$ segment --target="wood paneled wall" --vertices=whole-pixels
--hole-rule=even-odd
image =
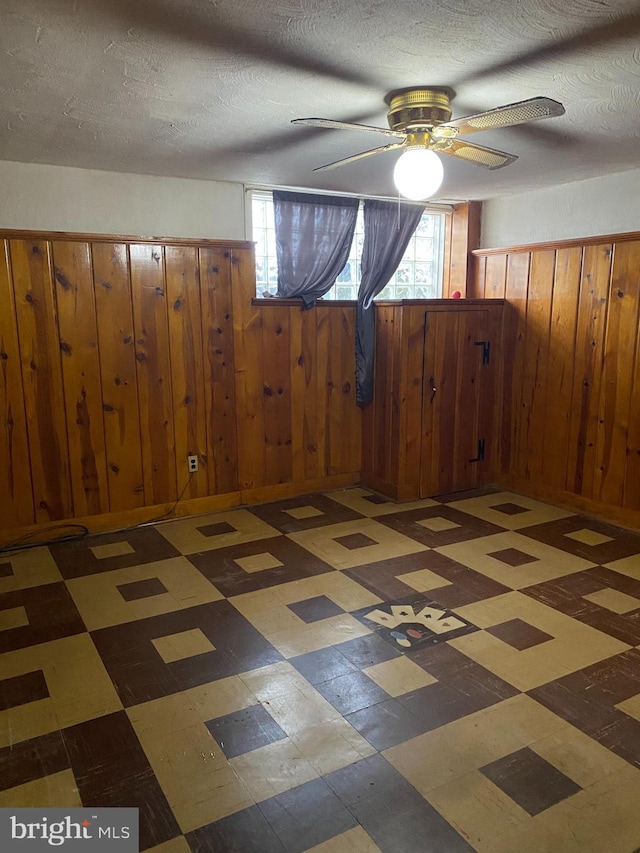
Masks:
[[[500,474],[503,482],[552,499],[562,500],[634,526],[640,526],[640,378],[639,353],[640,235],[635,234],[500,250],[477,251],[473,288],[476,297],[504,297],[506,301],[503,334],[504,363]]]
[[[0,532],[69,519],[105,518],[102,527],[144,519],[143,508],[165,508],[179,498],[194,508],[207,508],[210,496],[225,496],[228,504],[331,484],[344,485],[357,481],[360,465],[360,415],[354,392],[354,308],[327,305],[302,312],[299,304],[252,304],[255,286],[252,244],[205,241],[152,241],[3,231],[0,235]],[[186,456],[198,455],[200,471],[189,477]]]

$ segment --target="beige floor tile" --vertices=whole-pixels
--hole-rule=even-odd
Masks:
[[[268,640],[284,658],[288,659],[324,648],[331,644],[327,642],[326,635],[313,625],[302,625],[269,634]]]
[[[307,849],[306,853],[381,853],[380,849],[366,832],[362,826],[357,826],[332,838],[327,841],[313,847]]]
[[[531,821],[530,815],[476,769],[426,793],[425,797],[451,825],[455,828],[474,846],[504,832],[511,826]]]
[[[89,630],[96,630],[136,620],[222,599],[222,595],[184,556],[96,574],[67,581],[67,586]],[[166,588],[168,592],[127,602],[118,589],[121,585],[157,577]]]
[[[177,693],[127,708],[127,714],[132,724],[141,733],[153,736],[155,732],[161,740],[181,730],[192,728],[203,722],[193,703],[186,693]]]
[[[373,492],[366,489],[357,487],[349,489],[326,493],[327,497],[367,517],[374,517],[394,513],[400,511],[405,511],[430,507],[437,505],[437,500],[427,499],[398,503],[390,499],[383,503],[372,503],[365,498]]]
[[[253,692],[239,676],[231,676],[189,689],[184,693],[201,720],[205,722],[257,704],[258,700]]]
[[[290,663],[283,661],[252,671],[240,674],[240,678],[251,693],[255,695],[260,702],[268,702],[277,697],[285,695],[293,691],[308,688],[309,684],[304,678]]]
[[[613,541],[611,537],[602,534],[596,531],[586,528],[584,528],[579,530],[564,534],[564,536],[584,544],[595,546]]]
[[[191,517],[158,525],[157,530],[182,554],[189,554],[217,549],[282,535],[279,531],[269,525],[247,510],[243,509],[235,509],[206,515]],[[208,536],[199,529],[218,524],[227,524],[233,527],[233,531]]]
[[[583,559],[512,531],[435,548],[436,551],[515,590],[531,585],[544,582],[593,567],[595,563]],[[533,561],[517,567],[511,566],[490,554],[511,549],[517,550],[534,558]]]
[[[82,804],[73,772],[67,769],[0,792],[0,808],[18,807],[25,808],[81,808]]]
[[[237,558],[233,561],[245,571],[250,573],[262,571],[269,569],[278,567],[284,564],[271,554],[265,551],[264,553]]]
[[[135,553],[133,548],[130,543],[126,541],[122,541],[90,547],[89,549],[98,560]]]
[[[425,528],[434,532],[440,532],[457,528],[459,528],[461,525],[441,516],[434,516],[417,522],[417,524]]]
[[[345,522],[288,534],[289,538],[332,566],[337,569],[351,568],[365,564],[424,551],[427,547],[370,518],[355,521]],[[354,548],[345,547],[335,539],[361,533],[375,543]]]
[[[206,779],[184,780],[181,795],[178,799],[173,800],[167,797],[181,830],[186,833],[253,805],[254,801],[245,786],[231,767],[217,769],[208,775]]]
[[[604,566],[619,573],[637,580],[640,580],[640,554],[635,554],[628,557],[606,563]]]
[[[579,730],[570,725],[555,733],[530,745],[531,749],[575,782],[584,790],[606,776],[625,771],[629,766],[627,762]]]
[[[0,712],[0,746],[7,746],[14,742],[30,738],[123,709],[122,704],[89,635],[85,634],[64,638],[0,655],[0,680],[39,670],[43,671],[50,697]]]
[[[145,853],[191,853],[191,850],[186,840],[182,835],[173,839],[155,847],[148,849]]]
[[[592,593],[584,595],[583,598],[598,605],[618,614],[623,614],[640,608],[640,599],[631,596],[614,589],[603,589]]]
[[[295,519],[301,520],[324,515],[324,512],[316,507],[310,506],[302,506],[300,507],[295,507],[283,511]]]
[[[384,751],[385,758],[426,797],[428,792],[502,757],[551,735],[566,727],[567,723],[527,696],[521,694],[489,708],[472,714]]]
[[[617,704],[615,707],[627,714],[635,719],[640,721],[640,694],[638,694]]]
[[[27,613],[23,606],[18,606],[20,607],[5,609],[0,611],[0,631],[9,630],[11,629],[28,625],[29,621]]]
[[[214,651],[216,647],[210,642],[201,629],[196,628],[154,639],[151,641],[165,663],[170,663]]]
[[[410,659],[405,656],[401,656],[366,668],[363,672],[389,694],[396,697],[436,682],[436,679]]]
[[[0,593],[63,581],[62,577],[50,552],[47,547],[36,547],[24,551],[8,552],[0,554],[0,567],[10,566],[12,574],[6,577],[0,577]]]
[[[516,530],[522,527],[539,524],[575,515],[574,512],[550,505],[526,496],[505,492],[501,492],[483,496],[450,502],[449,506],[468,513],[489,522],[511,530]],[[512,503],[525,508],[525,512],[510,515],[491,508],[499,505]]]
[[[240,779],[257,803],[319,777],[317,773],[298,748],[290,739],[286,738],[269,744],[231,759],[230,763]]]
[[[446,586],[451,585],[451,581],[449,581],[428,569],[423,569],[399,575],[397,579],[419,592],[426,592],[433,589],[437,589]]]

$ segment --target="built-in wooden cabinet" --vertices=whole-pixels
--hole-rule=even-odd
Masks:
[[[397,500],[409,500],[469,489],[491,482],[497,453],[499,347],[503,301],[432,301],[377,304],[375,387],[374,400],[365,412],[363,422],[363,482]]]

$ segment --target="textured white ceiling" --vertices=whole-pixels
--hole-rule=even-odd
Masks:
[[[446,85],[455,88],[454,118],[542,94],[565,103],[566,116],[530,125],[477,134],[472,141],[518,154],[518,162],[494,173],[447,157],[441,198],[487,198],[640,167],[640,8],[637,0],[285,0],[2,0],[0,7],[0,159],[130,172],[393,195],[391,172],[397,153],[392,151],[330,172],[313,174],[313,167],[386,143],[384,137],[359,132],[302,128],[289,125],[293,117],[316,116],[386,125],[384,97],[391,89],[416,85]]]

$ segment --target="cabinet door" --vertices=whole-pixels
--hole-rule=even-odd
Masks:
[[[422,444],[420,490],[421,498],[477,487],[480,483],[485,451],[489,444],[489,436],[484,435],[486,418],[483,417],[483,401],[490,386],[490,346],[487,339],[488,315],[486,311],[457,311],[427,312],[426,321],[422,424]]]

